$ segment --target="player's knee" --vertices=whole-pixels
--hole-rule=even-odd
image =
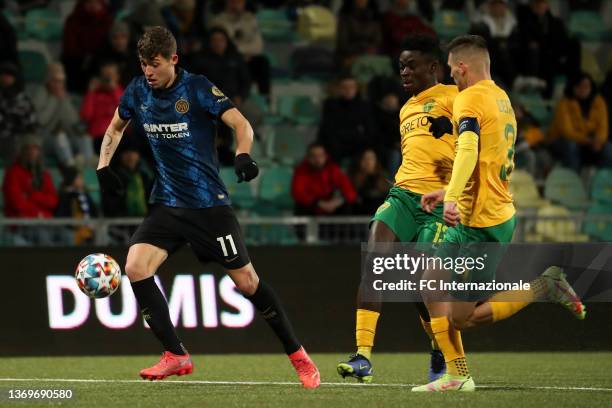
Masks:
[[[450,315],[449,322],[455,330],[461,331],[466,329],[469,328],[469,324],[467,319],[463,317],[455,316],[451,316]]]
[[[241,273],[234,276],[234,282],[237,288],[242,294],[246,296],[250,296],[254,294],[259,284],[259,280],[257,276],[254,271],[246,271],[243,273]]]
[[[147,267],[145,263],[138,261],[127,261],[125,268],[125,272],[131,282],[133,282],[145,279],[151,276],[151,274]]]

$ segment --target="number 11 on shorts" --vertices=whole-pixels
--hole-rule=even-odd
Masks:
[[[225,241],[226,240],[228,241],[231,247],[231,249],[233,253],[232,255],[237,255],[237,251],[234,242],[233,238],[231,234],[228,235],[224,237],[217,237],[216,239],[220,244],[223,254],[224,257],[229,257]]]

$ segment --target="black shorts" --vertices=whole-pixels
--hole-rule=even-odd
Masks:
[[[221,206],[197,209],[177,208],[155,204],[131,238],[130,245],[141,243],[147,243],[166,250],[170,255],[186,243],[190,244],[198,259],[203,263],[211,261],[217,262],[226,269],[238,269],[249,263],[250,261],[240,226],[231,206]]]

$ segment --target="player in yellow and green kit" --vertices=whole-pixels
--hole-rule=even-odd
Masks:
[[[400,110],[400,124],[402,163],[395,177],[395,184],[372,219],[368,243],[393,242],[436,242],[442,239],[447,228],[443,223],[441,206],[428,213],[422,210],[420,202],[422,195],[443,188],[450,179],[456,138],[453,134],[451,121],[453,101],[458,91],[456,86],[438,84],[437,77],[440,68],[441,52],[438,40],[427,36],[408,37],[399,58],[400,74],[404,88],[412,96]],[[365,382],[372,381],[371,351],[373,346],[377,323],[381,308],[381,301],[366,301],[364,294],[367,283],[362,279],[357,299],[356,334],[357,351],[345,362],[338,363],[337,372],[343,377],[351,376]],[[424,305],[420,302],[417,306],[424,328],[432,341],[433,350],[431,355],[430,376],[431,381],[443,374],[445,369],[443,357],[436,344],[430,328],[429,316]]]
[[[441,190],[424,195],[422,205],[426,211],[432,211],[439,202],[444,201],[443,217],[446,224],[453,227],[445,235],[444,242],[461,245],[470,242],[510,243],[515,227],[515,210],[509,188],[510,176],[513,168],[514,144],[516,136],[516,120],[508,95],[491,80],[489,56],[484,38],[478,36],[467,35],[456,38],[449,45],[448,63],[451,68],[451,74],[460,91],[453,104],[453,120],[458,130],[457,154],[454,161],[451,179],[445,191]],[[473,391],[476,387],[469,373],[462,344],[460,330],[508,318],[535,300],[545,298],[562,304],[580,319],[585,317],[584,307],[566,280],[560,268],[552,267],[531,283],[531,288],[523,302],[503,302],[504,292],[500,292],[481,304],[473,301],[435,302],[427,303],[434,337],[443,353],[447,367],[447,373],[429,384],[413,388],[413,391]],[[495,268],[486,268],[482,271],[471,271],[467,278],[473,281],[486,281],[494,278]]]

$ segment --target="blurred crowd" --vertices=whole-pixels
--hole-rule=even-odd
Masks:
[[[588,47],[568,28],[568,16],[584,12],[598,15],[607,9],[603,1],[493,0],[292,0],[288,1],[206,0],[77,0],[2,1],[0,19],[0,168],[4,168],[3,209],[5,217],[71,217],[75,218],[143,216],[147,210],[147,196],[154,181],[149,147],[139,128],[129,128],[112,164],[118,171],[127,187],[123,197],[98,197],[88,181],[96,164],[102,137],[126,86],[140,71],[135,42],[149,26],[166,25],[178,39],[180,65],[191,72],[203,74],[216,84],[253,123],[258,141],[266,141],[265,115],[275,111],[274,83],[279,79],[319,81],[327,96],[318,107],[315,137],[304,142],[303,160],[294,167],[290,190],[297,215],[372,214],[385,197],[402,159],[399,149],[399,110],[407,98],[397,79],[397,60],[404,37],[411,34],[439,36],[443,41],[465,32],[482,35],[489,42],[494,80],[511,93],[519,127],[515,161],[541,180],[556,163],[580,171],[612,165],[609,122],[612,93],[612,61],[598,61]],[[50,58],[38,81],[27,81],[36,64],[23,56],[33,43],[20,31],[19,18],[52,9],[64,12],[58,38],[36,42]],[[221,166],[233,164],[233,138],[230,130],[221,124],[217,142]],[[93,232],[84,227],[68,230],[69,239],[77,243],[90,241]],[[291,67],[284,67],[276,61],[280,43],[291,50]],[[440,74],[440,82],[451,83],[447,69]],[[117,236],[129,236],[129,231],[117,228]],[[23,240],[46,240],[45,236],[27,237]],[[609,40],[601,40],[602,47],[609,50]]]

